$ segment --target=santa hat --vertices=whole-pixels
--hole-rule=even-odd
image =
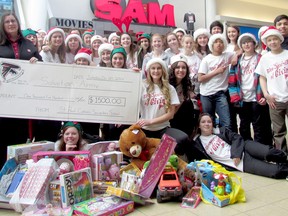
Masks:
[[[277,29],[273,26],[268,27],[265,31],[264,30],[261,37],[261,41],[267,46],[267,38],[270,36],[276,36],[280,39],[281,43],[284,41],[284,38],[278,29]]]
[[[181,32],[185,35],[186,35],[186,31],[182,28],[177,28],[173,30],[173,33],[177,34],[175,33],[180,32]]]
[[[120,39],[120,36],[116,34],[118,33],[115,32],[113,33],[111,33],[108,38],[108,43],[112,43],[111,42],[114,37],[116,37]]]
[[[209,39],[211,35],[210,34],[208,30],[204,28],[200,28],[196,30],[193,35],[194,37],[195,42],[196,40],[200,35],[204,35],[208,37]]]
[[[86,59],[90,62],[88,63],[91,63],[91,56],[89,56],[93,53],[92,52],[90,49],[86,48],[81,48],[77,53],[74,58],[75,61],[78,61],[76,60],[80,58],[84,58]]]
[[[38,28],[37,33],[45,33],[46,36],[47,32],[44,30],[40,29],[39,30]]]
[[[171,64],[171,66],[175,63],[179,62],[183,62],[187,64],[185,65],[189,65],[187,63],[188,61],[186,57],[182,54],[180,54],[172,56],[170,60]]]
[[[242,41],[241,41],[244,37],[248,37],[252,39],[255,43],[256,46],[258,42],[257,42],[256,38],[253,34],[249,33],[244,33],[240,35],[237,41],[238,48],[239,46],[241,49]]]
[[[54,33],[59,32],[62,34],[64,40],[65,36],[65,34],[63,30],[63,29],[55,27],[53,28],[52,28],[48,31],[47,36],[47,41],[50,41],[51,39],[51,37]]]
[[[104,43],[100,45],[98,49],[98,55],[101,56],[103,51],[106,50],[110,51],[111,53],[114,48],[114,46],[112,44],[108,43]]]
[[[91,46],[95,40],[100,40],[102,44],[104,42],[103,37],[99,35],[94,35],[91,39]]]
[[[160,58],[153,58],[149,60],[146,65],[146,71],[149,71],[149,69],[151,66],[152,65],[156,63],[158,63],[162,66],[163,70],[167,73],[167,66],[165,62]]]
[[[70,34],[66,37],[65,41],[65,45],[68,46],[68,43],[71,38],[76,38],[80,43],[81,44],[82,44],[82,40],[80,36],[77,34]]]
[[[222,40],[224,45],[224,50],[226,50],[227,46],[227,41],[224,35],[219,33],[212,35],[209,40],[208,43],[209,48],[212,53],[213,51],[213,46],[214,42],[218,39]]]

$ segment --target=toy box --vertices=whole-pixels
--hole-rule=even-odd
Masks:
[[[105,152],[100,154],[96,154],[92,156],[91,166],[92,176],[94,181],[99,180],[119,180],[120,170],[120,165],[123,160],[123,153],[121,152],[116,151],[113,151],[109,152]]]
[[[26,160],[32,158],[32,155],[40,151],[54,151],[54,142],[46,141],[41,141],[37,142],[26,144],[11,145],[7,147],[7,160],[14,157],[18,163],[25,164]]]
[[[70,166],[70,171],[72,171],[88,167],[90,167],[90,151],[56,151],[50,152],[43,151],[36,153],[33,155],[33,159],[35,163],[36,162],[42,158],[52,158],[56,161],[59,166],[64,162],[68,163]]]
[[[58,180],[54,180],[49,183],[48,196],[49,194],[49,203],[50,203],[54,206],[59,206],[59,207],[61,206],[61,202],[60,181]]]
[[[126,200],[134,201],[134,202],[139,204],[144,205],[149,202],[149,199],[146,197],[142,196],[139,194],[131,192],[132,191],[125,190],[121,188],[109,186],[108,187],[106,191],[107,194],[113,195]]]
[[[61,197],[62,207],[66,207],[75,204],[92,198],[93,196],[93,185],[92,180],[91,169],[87,167],[83,169],[68,173],[60,175],[60,179]]]
[[[92,143],[88,145],[88,149],[91,153],[92,155],[96,154],[100,154],[106,152],[115,151],[119,151],[119,145],[118,141],[114,140],[116,141],[103,141],[95,143]]]
[[[103,194],[91,199],[74,205],[74,213],[75,215],[88,216],[94,216],[98,215],[105,216],[120,216],[128,214],[134,211],[134,203],[135,202],[131,201],[124,200],[115,196],[107,195],[108,194]]]

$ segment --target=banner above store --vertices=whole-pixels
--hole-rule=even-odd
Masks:
[[[107,20],[112,20],[113,18],[117,18],[122,20],[126,17],[131,16],[134,22],[141,24],[148,24],[153,25],[168,26],[175,27],[174,6],[170,4],[164,4],[161,9],[158,2],[150,1],[146,4],[142,1],[136,0],[129,0],[129,1],[126,7],[127,8],[123,7],[123,2],[120,0],[90,0],[91,9],[96,17]]]

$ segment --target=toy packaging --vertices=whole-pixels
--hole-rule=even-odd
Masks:
[[[100,154],[106,152],[114,151],[118,151],[119,149],[119,145],[118,141],[114,140],[116,141],[103,141],[95,143],[92,143],[88,145],[90,151],[92,155],[96,154]]]
[[[61,194],[60,183],[59,179],[57,180],[51,181],[49,184],[48,197],[49,195],[49,204],[50,202],[53,206],[57,206],[61,207]]]
[[[91,164],[92,162],[92,170],[91,168],[93,180],[97,180],[95,181],[102,180],[109,180],[107,181],[114,180],[119,180],[120,176],[120,165],[123,160],[123,154],[122,152],[114,151],[110,151],[112,152],[107,152],[99,154],[94,155],[93,154]]]
[[[54,142],[46,141],[41,141],[37,142],[26,144],[11,145],[7,147],[7,160],[14,157],[18,163],[25,164],[25,163],[27,159],[31,159],[33,155],[34,154],[40,151],[54,151]]]
[[[200,192],[200,188],[202,187],[196,186],[195,186],[191,188],[185,196],[184,196],[182,200],[181,207],[187,208],[188,207],[192,208],[196,208],[201,201]]]
[[[196,168],[197,172],[201,173],[201,178],[200,176],[201,184],[200,195],[203,202],[206,203],[213,204],[219,207],[223,207],[236,202],[245,202],[246,200],[245,193],[242,187],[242,182],[241,178],[236,175],[235,173],[228,171],[223,167],[221,165],[214,162],[210,160],[201,160],[199,163],[198,161],[188,164]]]
[[[67,207],[74,204],[87,200],[93,197],[93,187],[91,171],[90,167],[79,170],[60,175],[60,179],[61,197],[62,207]]]
[[[134,211],[134,203],[135,202],[131,201],[124,200],[115,196],[104,194],[91,199],[74,205],[74,213],[75,215],[88,216],[120,216],[128,214]]]
[[[46,202],[46,190],[48,186],[50,181],[55,177],[55,172],[57,168],[57,164],[53,159],[47,158],[43,158],[34,165],[29,168],[24,175],[23,179],[17,189],[13,194],[12,199],[11,197],[10,203],[16,211],[22,211],[24,207],[31,205],[38,204]]]
[[[90,151],[52,151],[54,152],[40,151],[42,152],[34,153],[33,158],[34,162],[36,162],[42,158],[53,158],[60,167],[62,163],[64,163],[68,164],[69,168],[70,169],[65,171],[72,171],[88,167],[90,167]]]
[[[109,186],[108,187],[106,191],[107,194],[113,195],[126,200],[134,201],[134,202],[139,204],[144,205],[147,203],[150,203],[148,198],[146,197],[144,197],[139,194],[131,192],[132,191],[125,190],[121,188]]]

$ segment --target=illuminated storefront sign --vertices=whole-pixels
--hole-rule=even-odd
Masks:
[[[123,9],[123,2],[120,0],[90,0],[92,10],[95,16],[99,18],[107,20],[111,20],[114,18],[123,19],[126,17],[131,16],[135,22],[141,24],[145,24],[166,26],[170,26],[175,27],[174,10],[174,6],[169,4],[164,4],[161,10],[159,3],[154,1],[149,1],[146,4],[141,1],[137,0],[129,0],[127,6]]]

